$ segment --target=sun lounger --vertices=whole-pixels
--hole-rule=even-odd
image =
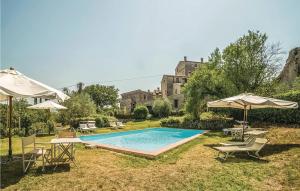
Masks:
[[[117,122],[109,122],[110,128],[113,129],[118,129],[118,127],[116,123]]]
[[[249,136],[249,137],[244,140],[246,141],[240,142],[235,142],[231,141],[230,143],[230,141],[225,143],[220,143],[221,145],[226,146],[245,146],[251,143],[252,140],[256,138],[253,136]]]
[[[87,124],[79,124],[79,131],[83,132],[82,133],[91,131],[91,129],[87,127]]]
[[[97,128],[95,125],[95,123],[88,123],[88,125],[87,125],[90,130],[96,130]]]
[[[268,141],[267,139],[260,138],[256,138],[250,142],[251,143],[245,146],[230,146],[214,147],[218,152],[219,150],[218,157],[224,160],[225,160],[231,155],[237,152],[246,152],[249,156],[257,158],[260,158],[259,152],[265,145]],[[224,154],[223,158],[219,155]],[[254,155],[249,154],[251,153],[254,153]]]
[[[117,127],[120,128],[124,128],[126,126],[121,122],[116,122]]]

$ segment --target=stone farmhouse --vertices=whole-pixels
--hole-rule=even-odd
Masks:
[[[150,112],[152,109],[152,105],[154,100],[158,98],[161,98],[161,92],[159,88],[158,88],[152,92],[150,90],[146,91],[143,91],[139,89],[121,94],[120,107],[124,114],[125,113],[131,113],[137,105],[142,104],[140,105],[145,105],[148,109]]]
[[[120,105],[121,110],[125,113],[130,113],[134,111],[135,106],[141,104],[147,106],[150,112],[152,109],[153,101],[158,98],[168,99],[170,102],[174,110],[179,110],[182,108],[184,101],[184,95],[182,89],[185,83],[187,83],[188,79],[194,70],[204,64],[205,64],[202,57],[200,61],[188,61],[186,55],[183,61],[179,61],[175,69],[175,75],[163,75],[161,82],[161,89],[159,88],[151,92],[150,90],[147,91],[143,91],[139,89],[121,94]]]
[[[188,61],[186,56],[185,56],[183,61],[180,61],[175,69],[175,75],[163,75],[161,82],[161,86],[162,98],[167,99],[170,101],[174,110],[178,110],[182,108],[184,101],[184,93],[183,95],[182,89],[185,83],[187,83],[188,79],[191,75],[193,71],[199,67],[204,64],[203,58],[201,58],[200,62],[198,61]]]

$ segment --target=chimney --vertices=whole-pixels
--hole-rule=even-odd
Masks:
[[[201,56],[201,63],[205,62],[204,61],[204,60]]]
[[[185,55],[184,57],[184,61],[186,62],[187,61],[187,57]]]
[[[160,91],[160,89],[161,88],[157,87],[157,90]]]

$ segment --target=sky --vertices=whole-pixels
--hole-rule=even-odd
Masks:
[[[24,74],[32,78],[57,88],[69,87],[79,82],[86,84],[98,83],[106,85],[114,85],[119,89],[120,93],[137,89],[152,90],[160,86],[162,74],[173,74],[177,64],[185,56],[190,60],[199,61],[202,56],[206,60],[212,51],[218,46],[221,50],[244,34],[249,30],[258,30],[267,34],[269,38],[267,43],[275,43],[280,42],[282,48],[285,52],[283,64],[288,55],[288,51],[300,45],[300,27],[299,23],[300,15],[300,0],[197,0],[59,0],[1,0],[1,69],[12,67]]]

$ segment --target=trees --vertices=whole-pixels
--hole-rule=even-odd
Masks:
[[[224,49],[222,57],[224,62],[222,67],[226,77],[229,80],[233,83],[239,92],[253,92],[260,86],[266,84],[271,83],[278,74],[279,65],[281,60],[280,54],[281,54],[280,48],[278,44],[266,45],[267,35],[264,33],[249,31],[247,32],[249,33],[239,38],[236,42],[232,43]]]
[[[79,82],[76,84],[77,88],[77,93],[81,93],[84,87],[84,83],[83,82]]]
[[[68,108],[69,109],[60,111],[59,120],[64,123],[70,123],[70,121],[76,118],[83,117],[87,117],[96,113],[96,107],[94,103],[88,94],[84,93],[79,93],[81,94],[75,94],[70,97],[71,98],[67,100],[62,104]]]
[[[280,56],[281,52],[278,44],[266,45],[267,35],[259,32],[248,31],[248,34],[241,37],[235,42],[226,47],[221,54],[218,48],[214,50],[209,59],[208,63],[194,71],[187,84],[185,84],[184,91],[186,99],[186,111],[192,113],[195,117],[199,116],[199,113],[205,109],[207,101],[226,97],[245,92],[251,92],[267,94],[271,92],[271,88],[274,87],[274,80],[278,72],[279,65],[281,58]]]
[[[208,60],[208,64],[198,68],[197,70],[193,72],[192,76],[189,78],[188,82],[184,87],[184,91],[186,99],[185,110],[190,113],[191,113],[197,118],[201,111],[205,110],[207,100],[210,100],[225,97],[234,94],[236,91],[236,89],[232,83],[227,79],[223,70],[222,69],[222,57],[219,49],[215,49],[215,51],[211,55]]]
[[[117,89],[113,86],[108,86],[100,85],[96,84],[98,85],[91,85],[84,88],[83,92],[84,92],[90,95],[92,99],[95,103],[98,109],[101,110],[105,107],[103,106],[110,106],[115,107],[117,103],[118,95],[118,89]]]
[[[160,118],[163,117],[167,117],[171,114],[171,110],[172,108],[170,102],[167,100],[158,99],[154,101],[153,106],[153,111],[154,115]]]
[[[138,105],[140,106],[136,106],[133,112],[134,118],[137,119],[146,119],[148,114],[149,114],[149,112],[146,106],[142,105]]]

